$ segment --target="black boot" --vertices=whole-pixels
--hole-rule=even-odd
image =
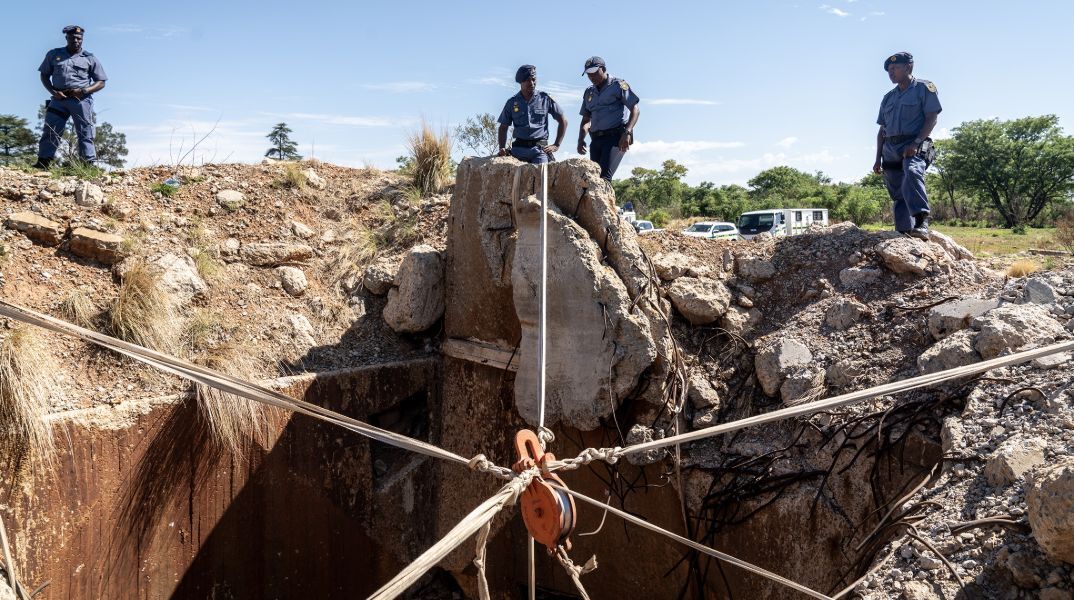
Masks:
[[[34,169],[48,170],[55,158],[50,158],[38,157],[37,162],[33,166]]]
[[[907,233],[911,236],[925,241],[929,241],[929,233],[928,222],[929,212],[923,212],[914,216],[914,227]]]

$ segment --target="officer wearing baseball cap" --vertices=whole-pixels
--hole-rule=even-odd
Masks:
[[[579,154],[586,154],[585,134],[588,130],[591,140],[589,151],[590,158],[600,165],[602,178],[610,181],[622,158],[633,142],[633,131],[639,116],[639,98],[625,80],[612,77],[607,73],[605,61],[600,56],[593,56],[585,62],[584,73],[593,84],[584,92],[581,110],[582,120],[580,126],[577,150]]]
[[[546,163],[554,159],[553,154],[561,145],[567,129],[567,121],[558,103],[547,93],[536,90],[536,67],[532,65],[522,65],[516,72],[515,80],[520,86],[520,92],[508,99],[499,116],[498,142],[501,156],[511,155],[522,161],[535,164]],[[555,144],[548,145],[550,114],[558,123]],[[513,126],[513,142],[509,150],[506,147],[508,127]]]
[[[886,186],[892,199],[896,230],[927,241],[929,237],[928,220],[930,209],[926,192],[924,175],[935,154],[930,136],[937,122],[938,115],[942,109],[934,83],[913,77],[914,58],[909,52],[898,52],[884,60],[884,68],[895,87],[885,95],[882,101],[877,121],[880,127],[876,141],[876,159],[872,171],[883,175]]]
[[[43,133],[40,141],[36,168],[48,168],[55,156],[68,119],[72,119],[78,141],[79,154],[83,160],[93,163],[97,158],[94,145],[93,94],[104,88],[107,77],[103,66],[95,56],[82,48],[84,29],[76,25],[70,25],[62,29],[68,45],[48,51],[39,69],[41,82],[51,97],[47,102]]]

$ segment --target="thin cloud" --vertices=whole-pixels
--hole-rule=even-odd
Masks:
[[[722,104],[717,101],[700,99],[680,98],[657,98],[659,99],[643,100],[644,103],[652,105],[684,105],[707,106],[714,106]]]
[[[113,25],[100,27],[101,32],[113,34],[140,34],[149,39],[165,39],[179,36],[190,31],[186,28],[174,26],[164,27],[147,27],[140,24],[127,23]]]
[[[825,4],[820,6],[820,9],[830,14],[840,17],[848,17],[851,13],[829,5]]]
[[[373,84],[364,84],[362,87],[369,90],[378,91],[384,91],[394,93],[410,93],[431,91],[437,87],[433,84],[428,82],[414,81],[399,81],[397,82],[389,82]]]
[[[164,107],[182,111],[193,111],[210,112],[219,110],[218,108],[181,104],[163,104],[162,106]]]
[[[792,146],[798,141],[797,137],[790,136],[783,139],[776,143],[775,146],[784,148],[788,149]]]
[[[269,116],[295,120],[304,120],[320,122],[329,124],[359,127],[396,127],[412,125],[412,120],[381,117],[359,116],[310,113],[295,112],[293,113],[263,113]]]
[[[542,82],[538,77],[538,89],[541,89],[551,94],[563,96],[575,96],[579,97],[584,93],[586,88],[576,86],[553,80]]]

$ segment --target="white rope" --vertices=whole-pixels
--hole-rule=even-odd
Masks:
[[[606,455],[610,453],[617,457],[667,447],[671,445],[717,436],[748,427],[770,423],[852,404],[877,397],[909,391],[950,380],[980,374],[989,370],[1028,362],[1040,357],[1074,350],[1074,341],[1065,341],[1054,345],[1004,356],[972,365],[944,370],[930,374],[876,386],[863,390],[805,404],[756,415],[750,418],[696,430],[689,433],[615,449],[602,449],[594,452]],[[582,453],[590,457],[595,453],[590,449]],[[569,465],[574,459],[561,460],[564,465]]]
[[[440,540],[410,564],[394,578],[371,595],[367,600],[391,600],[404,592],[426,572],[437,564],[446,556],[485,526],[503,509],[515,503],[519,495],[528,485],[537,472],[535,468],[521,473],[505,485],[493,496],[488,499],[468,514]]]
[[[563,491],[582,501],[610,512],[629,522],[670,538],[700,552],[776,582],[820,600],[832,600],[830,597],[757,566],[674,533],[615,508],[609,504],[605,504],[552,482],[548,482],[550,486]]]
[[[478,575],[477,579],[479,600],[491,600],[486,575],[486,557],[487,541],[491,531],[491,520],[482,526],[477,537],[477,548],[473,562],[478,571]]]
[[[296,412],[337,425],[381,442],[429,456],[469,466],[474,459],[468,459],[439,447],[376,427],[308,402],[292,398],[273,390],[173,357],[90,330],[82,328],[58,319],[0,300],[0,315],[99,345],[174,375],[238,396]],[[485,461],[478,469],[504,477],[512,477],[511,471]]]
[[[540,288],[538,327],[539,331],[538,348],[538,361],[539,379],[538,384],[539,418],[538,428],[544,429],[545,421],[547,346],[547,268],[548,264],[547,249],[547,224],[548,202],[547,175],[547,163],[542,163],[541,168],[542,185],[540,235]]]

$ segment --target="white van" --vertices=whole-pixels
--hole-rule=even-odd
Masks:
[[[751,239],[762,233],[770,233],[775,236],[796,235],[803,233],[811,226],[829,226],[828,209],[800,208],[792,209],[770,209],[746,212],[740,216],[738,224],[739,233],[743,239]]]

